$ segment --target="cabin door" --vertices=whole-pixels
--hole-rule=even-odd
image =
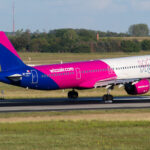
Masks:
[[[38,74],[36,70],[32,70],[31,73],[32,71],[32,84],[34,84],[38,83]]]
[[[81,79],[81,73],[80,68],[76,68],[75,71],[76,69],[76,78],[77,80]]]

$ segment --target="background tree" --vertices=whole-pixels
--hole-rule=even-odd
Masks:
[[[147,24],[133,24],[135,25],[131,25],[128,30],[129,34],[132,36],[148,36],[149,34],[149,29]]]
[[[144,40],[141,42],[142,50],[147,50],[145,51],[150,50],[150,40]]]
[[[38,31],[30,33],[30,30],[18,30],[15,34],[15,35],[11,33],[7,33],[10,39],[14,46],[18,51],[39,52],[50,52],[54,53],[69,52],[73,53],[102,52],[115,52],[119,51],[130,52],[137,52],[141,50],[150,50],[150,41],[148,40],[142,40],[142,38],[134,38],[138,40],[134,40],[126,38],[113,38],[116,37],[129,36],[129,34],[125,33],[117,33],[108,31],[106,32],[96,31],[84,29],[72,29],[68,28],[70,29],[62,29],[52,30],[47,33],[48,32],[41,32],[37,30]],[[97,40],[97,33],[99,33],[99,40]],[[130,31],[131,29],[133,27],[130,27]]]
[[[132,41],[128,40],[123,40],[121,43],[121,47],[124,52],[139,52],[141,49],[141,43],[136,40]]]
[[[49,50],[50,45],[49,44],[45,38],[40,38],[36,39],[33,39],[30,46],[30,50],[36,52],[48,52]]]

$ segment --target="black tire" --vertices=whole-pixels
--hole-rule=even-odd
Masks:
[[[104,102],[108,103],[112,103],[113,101],[113,97],[114,96],[110,95],[107,94],[103,96],[102,99]]]
[[[69,91],[68,94],[68,98],[74,99],[78,98],[78,92],[74,91]]]
[[[72,94],[73,96],[72,91],[71,91],[69,92],[68,93],[68,98],[72,98]]]
[[[105,95],[102,97],[103,101],[106,101],[108,98],[107,99],[108,95]]]
[[[108,100],[113,100],[113,96],[112,95],[108,95]]]

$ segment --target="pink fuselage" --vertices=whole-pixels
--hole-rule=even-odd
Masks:
[[[96,61],[77,62],[72,63],[56,64],[52,65],[36,66],[33,68],[45,74],[38,78],[50,78],[58,85],[59,89],[72,88],[94,88],[94,86],[96,82],[101,80],[112,79],[116,78],[116,75],[112,69],[112,68],[102,61],[98,60],[94,60]]]

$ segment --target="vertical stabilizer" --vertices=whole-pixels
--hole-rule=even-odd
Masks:
[[[20,57],[11,43],[4,32],[0,31],[0,63],[1,67],[0,65],[2,71],[6,71],[16,69],[24,66],[25,65],[22,61]]]

